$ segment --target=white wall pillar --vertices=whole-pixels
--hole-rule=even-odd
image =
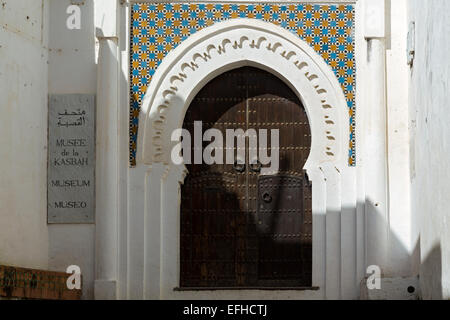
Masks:
[[[145,222],[146,212],[146,204],[148,195],[146,191],[146,181],[150,171],[149,166],[143,165],[139,165],[129,170],[129,179],[134,182],[128,187],[128,197],[130,200],[128,203],[127,226],[127,269],[127,291],[126,295],[127,299],[138,300],[143,299],[144,287],[144,260],[145,242],[144,244],[146,220]]]
[[[325,298],[331,300],[337,300],[341,298],[341,270],[341,213],[341,178],[337,168],[333,163],[325,163],[322,167],[326,181],[326,224],[325,222],[326,232],[326,282],[325,284],[326,294]]]
[[[115,299],[117,295],[116,288],[118,255],[118,229],[117,223],[118,219],[119,161],[119,121],[118,117],[119,111],[119,88],[118,84],[119,78],[118,44],[117,27],[117,2],[113,0],[96,0],[95,5],[95,14],[97,38],[99,42],[97,86],[97,108],[96,193],[96,226],[95,283],[94,294],[96,299]]]
[[[146,177],[146,190],[145,215],[144,219],[145,223],[144,246],[144,299],[160,299],[161,283],[161,238],[162,218],[161,214],[162,200],[162,195],[161,191],[163,178],[167,175],[167,166],[160,163],[153,163]]]
[[[365,115],[364,149],[365,165],[365,190],[366,194],[365,201],[366,229],[366,250],[367,265],[377,265],[383,269],[386,265],[389,236],[388,181],[387,151],[386,90],[386,50],[385,39],[386,35],[385,28],[385,0],[365,0],[365,37],[367,41],[367,88],[365,105],[363,111]]]
[[[172,295],[173,289],[179,286],[180,272],[180,227],[181,223],[180,219],[181,205],[181,186],[187,174],[187,171],[184,165],[175,166],[173,164],[166,167],[166,171],[163,174],[161,180],[162,195],[161,200],[161,219],[160,266],[162,273],[160,277],[160,281],[161,289],[160,288],[161,299],[167,299]]]

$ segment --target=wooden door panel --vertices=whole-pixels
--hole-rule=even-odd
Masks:
[[[194,121],[203,120],[203,131],[212,128],[220,129],[225,139],[227,129],[267,129],[270,141],[270,129],[278,129],[280,133],[280,170],[270,177],[272,184],[278,185],[278,192],[271,195],[275,200],[270,210],[263,208],[262,195],[269,186],[269,178],[261,176],[257,166],[252,166],[247,143],[245,165],[240,172],[233,164],[196,164],[186,165],[189,173],[182,188],[181,219],[181,287],[279,287],[310,286],[312,257],[311,234],[312,230],[311,203],[311,189],[303,170],[310,148],[310,134],[308,121],[303,107],[293,91],[276,77],[262,70],[246,67],[227,72],[209,82],[196,96],[188,109],[183,127],[193,133]],[[209,143],[202,143],[204,148]]]
[[[302,177],[275,175],[277,176],[260,176],[258,180],[258,216],[261,226],[259,233],[260,237],[259,254],[259,274],[260,284],[267,286],[273,285],[280,286],[286,285],[291,286],[312,286],[308,278],[310,268],[303,268],[310,263],[304,245],[307,239],[303,226],[305,222],[304,207],[304,190],[307,183]]]
[[[249,207],[256,211],[259,226],[258,231],[258,285],[263,287],[272,286],[280,287],[311,286],[311,273],[312,255],[309,224],[311,211],[306,211],[305,196],[309,195],[309,184],[305,180],[305,175],[303,168],[309,154],[310,146],[310,129],[306,113],[295,93],[285,84],[276,77],[258,69],[249,73],[248,89],[249,99],[247,98],[249,127],[257,129],[267,129],[270,138],[270,130],[279,129],[279,171],[268,177],[261,176],[258,172],[249,175],[250,202]],[[266,202],[263,198],[266,192],[270,198],[270,202]],[[268,149],[272,147],[269,137]]]
[[[234,287],[238,281],[238,272],[237,253],[241,245],[238,236],[242,214],[245,209],[245,173],[237,174],[231,164],[196,164],[186,165],[189,173],[182,188],[181,225],[181,279],[180,283],[182,287]],[[245,80],[243,72],[230,72],[219,78],[214,79],[201,90],[191,103],[186,115],[183,127],[193,134],[194,130],[194,121],[202,121],[203,127],[203,132],[211,128],[219,129],[223,133],[228,129],[234,129],[245,125],[246,93],[243,85]],[[202,150],[210,143],[205,141],[202,145]],[[192,157],[195,150],[192,143]]]

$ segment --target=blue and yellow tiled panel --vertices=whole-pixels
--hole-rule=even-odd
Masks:
[[[131,81],[130,90],[131,97],[130,116],[130,166],[135,164],[139,109],[142,101],[153,75],[164,57],[183,41],[196,32],[217,22],[237,18],[249,18],[263,20],[285,28],[305,41],[321,55],[334,71],[342,87],[346,97],[349,111],[349,165],[355,166],[355,78],[354,5],[284,4],[244,4],[210,3],[206,4],[196,3],[134,3],[131,10],[130,77]]]

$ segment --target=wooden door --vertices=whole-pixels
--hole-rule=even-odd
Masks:
[[[189,173],[182,188],[180,253],[181,263],[181,287],[208,288],[310,287],[312,274],[312,239],[311,188],[303,168],[310,151],[310,130],[306,114],[301,103],[293,91],[274,75],[255,68],[245,67],[227,72],[212,80],[196,96],[188,109],[183,127],[194,135],[194,121],[202,121],[203,132],[211,128],[219,129],[226,138],[226,129],[267,129],[270,137],[270,130],[279,129],[279,145],[280,163],[278,172],[268,176],[261,175],[261,165],[254,159],[249,158],[248,142],[244,152],[244,159],[236,158],[233,164],[187,164]],[[234,155],[240,153],[235,142]],[[203,142],[204,149],[210,142]],[[192,155],[195,150],[192,143]]]

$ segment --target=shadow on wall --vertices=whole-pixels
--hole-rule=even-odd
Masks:
[[[232,275],[236,267],[231,264],[226,271],[215,260],[232,261],[234,246],[239,247],[235,239],[222,239],[214,236],[219,231],[229,234],[241,234],[238,238],[250,234],[255,235],[255,244],[245,245],[257,248],[248,260],[257,260],[266,253],[265,260],[283,261],[285,268],[270,271],[275,274],[284,274],[287,278],[295,273],[288,270],[286,261],[291,260],[296,262],[290,268],[299,272],[303,269],[303,280],[299,282],[305,286],[310,285],[304,274],[311,276],[310,266],[311,258],[306,256],[302,242],[286,244],[278,238],[271,242],[263,243],[266,235],[279,235],[280,227],[287,227],[291,234],[299,234],[303,237],[309,233],[300,226],[285,224],[272,216],[266,221],[258,216],[258,210],[264,202],[261,195],[250,192],[249,197],[255,196],[258,201],[255,211],[252,205],[247,209],[238,203],[234,206],[240,209],[235,212],[230,203],[242,196],[234,189],[236,185],[242,184],[243,179],[236,178],[236,182],[229,178],[234,171],[228,167],[215,168],[204,165],[199,167],[188,165],[189,174],[182,189],[183,200],[181,206],[182,233],[181,258],[186,264],[190,261],[187,257],[202,262],[180,271],[185,275],[189,274],[193,277],[220,279],[224,274]],[[403,243],[380,212],[379,203],[367,201],[362,207],[366,209],[366,256],[361,252],[357,236],[357,208],[352,206],[342,208],[342,212],[329,212],[324,223],[326,231],[326,246],[320,250],[326,257],[326,290],[328,298],[357,298],[359,294],[358,284],[365,275],[366,267],[376,265],[380,267],[387,287],[372,297],[381,298],[412,298],[408,288],[413,286],[417,295],[417,279],[412,278],[412,283],[402,278],[414,276],[409,243]],[[239,95],[239,90],[228,91],[242,80],[247,86],[246,77],[236,77],[240,68],[226,73],[235,77],[218,76],[201,89],[187,111],[185,121],[192,133],[193,121],[203,121],[213,126],[223,123],[242,123],[239,101],[251,98],[248,93]],[[272,83],[269,87],[263,86],[258,91],[260,97],[270,93],[274,96],[290,97],[290,89],[285,93]],[[288,163],[281,162],[280,172],[302,171],[303,163],[299,163],[300,157]],[[228,104],[220,103],[208,105],[206,101],[212,101],[221,96],[241,97],[237,101],[232,99]],[[259,112],[271,114],[272,121],[279,121],[281,111],[274,113],[263,108],[264,103],[259,102],[256,106]],[[248,216],[248,230],[228,230],[228,225],[245,225],[245,221],[233,221],[242,217]],[[257,265],[252,272],[257,279],[264,278],[264,267]],[[201,238],[195,247],[192,241],[185,242],[187,232]],[[238,216],[225,219],[221,208],[225,208]],[[271,209],[275,212],[281,211],[282,203],[274,203]],[[274,197],[277,201],[288,196],[284,190]],[[288,142],[286,132],[281,131],[280,141]],[[217,213],[203,218],[201,211]],[[291,252],[290,260],[283,256],[283,252]],[[208,171],[215,171],[215,178],[208,177]],[[301,141],[297,140],[291,147],[301,145]],[[196,178],[200,170],[204,174]],[[268,253],[260,248],[269,248]],[[280,156],[281,160],[291,158]],[[256,119],[262,116],[254,114]],[[250,183],[260,185],[254,181]]]
[[[422,261],[420,268],[420,285],[422,293],[422,299],[427,300],[443,300],[442,275],[442,254],[440,245],[436,245],[430,252]]]
[[[348,234],[343,231],[340,237],[330,238],[334,235],[328,234],[326,242],[340,245],[342,257],[340,264],[333,266],[340,275],[338,293],[340,299],[360,299],[360,285],[363,278],[369,276],[365,274],[368,266],[375,265],[380,266],[382,275],[381,289],[370,292],[366,298],[371,299],[387,299],[412,300],[420,298],[421,290],[417,277],[418,272],[413,267],[411,261],[419,250],[418,245],[411,253],[391,230],[389,237],[390,241],[384,251],[383,261],[374,260],[366,264],[358,270],[356,252],[357,247],[356,234]],[[217,221],[208,218],[208,228],[204,230],[202,217],[189,219],[192,225],[186,225],[186,218],[181,228],[193,229],[203,240],[204,250],[197,251],[186,243],[181,245],[181,249],[188,249],[182,255],[193,255],[202,260],[226,260],[231,258],[237,244],[224,241],[207,241],[208,236],[221,229],[227,228],[221,216],[216,214]],[[207,207],[221,202],[226,206],[233,207],[233,203],[239,203],[236,199],[238,195],[228,188],[230,181],[224,177],[218,175],[214,179],[210,179],[206,185],[197,191],[209,194],[200,197]],[[259,228],[257,222],[259,218],[248,213],[244,210],[239,210],[241,216],[248,216],[251,225],[255,225],[254,229],[246,230],[236,230],[237,234],[248,232],[255,234],[257,239],[267,233],[271,234],[276,233],[278,226],[273,219],[268,220],[267,230]],[[437,247],[423,262],[422,267],[431,270],[429,277],[433,276],[435,280],[441,278],[441,250]],[[355,208],[345,208],[342,213],[336,213],[338,221],[340,221],[342,229],[355,230],[356,212]],[[215,265],[212,261],[211,268],[207,267],[208,263],[203,264],[203,269],[195,272],[188,267],[180,272],[193,272],[194,274],[214,277],[224,275],[224,265]],[[282,260],[284,251],[302,251],[302,243],[285,243],[275,241],[265,247],[274,248]],[[442,295],[428,294],[432,285],[433,292],[441,292],[439,281],[424,284],[421,278],[421,285],[425,290],[424,299],[442,299]],[[329,217],[325,221],[319,216],[314,218],[314,223],[325,225],[336,221]],[[190,199],[197,198],[183,192],[182,206],[190,203]],[[389,230],[389,227],[383,219],[378,219],[377,224]],[[233,217],[231,225],[243,225],[239,218]],[[182,189],[186,191],[186,186],[192,186],[188,176]],[[222,190],[224,201],[221,200],[219,194]],[[374,249],[377,244],[370,244],[370,248]],[[283,272],[283,268],[271,271]],[[302,265],[298,271],[306,270]],[[196,266],[201,269],[201,264]],[[327,273],[327,278],[332,273]],[[228,230],[229,234],[234,230]],[[348,221],[348,225],[344,225]]]
[[[366,273],[368,266],[380,266],[382,279],[388,281],[383,289],[383,281],[381,291],[372,295],[382,299],[411,299],[420,295],[420,288],[415,288],[419,285],[415,278],[419,273],[417,266],[420,262],[420,253],[419,241],[414,249],[396,234],[396,231],[392,229],[389,223],[380,211],[378,204],[368,200],[366,202],[358,204],[364,209],[365,230],[366,238],[365,250],[366,262],[364,273]],[[408,292],[410,286],[414,287],[414,292]],[[390,212],[390,216],[394,216],[396,212]],[[364,276],[370,276],[370,274],[364,274]],[[405,279],[411,279],[410,283]],[[388,285],[392,282],[392,286]]]
[[[388,221],[379,213],[379,206],[375,203],[368,201],[364,203],[355,203],[355,206],[349,206],[342,208],[342,212],[328,214],[325,221],[319,220],[315,217],[314,223],[319,223],[329,230],[338,231],[326,235],[328,248],[320,248],[326,254],[334,248],[338,249],[341,255],[335,262],[327,258],[327,277],[338,277],[336,295],[333,291],[333,297],[348,299],[354,299],[359,297],[359,286],[361,281],[366,275],[368,265],[380,265],[382,272],[382,278],[390,279],[391,287],[382,287],[378,296],[382,298],[411,299],[410,285],[408,278],[412,279],[418,274],[419,268],[428,270],[428,274],[423,274],[424,278],[420,280],[424,299],[442,299],[442,286],[440,282],[442,275],[442,260],[440,247],[433,250],[420,264],[420,241],[412,251],[410,243],[405,243],[390,226]],[[231,183],[225,178],[217,177],[214,185],[210,186],[212,190],[224,189],[226,185]],[[229,259],[225,252],[221,258],[219,250],[212,250],[211,255],[215,255],[215,259]],[[236,201],[237,195],[232,193],[228,197],[231,203]],[[219,243],[217,247],[229,247],[227,243]],[[273,230],[277,228],[271,221],[269,230]],[[434,278],[433,282],[423,283],[428,278]],[[430,293],[429,288],[433,288],[434,292],[440,292],[440,294]],[[214,270],[210,271],[220,275],[220,270]],[[384,295],[382,290],[392,290]],[[171,96],[172,101],[181,97]],[[363,234],[372,235],[365,239]],[[391,212],[391,216],[395,216],[396,212]],[[184,105],[180,102],[173,105]],[[214,226],[211,228],[220,228],[220,226]],[[358,232],[363,229],[366,232]],[[208,272],[208,269],[200,272]],[[130,181],[131,186],[134,181]],[[366,253],[361,247],[366,249]],[[419,291],[415,288],[415,292]]]
[[[335,225],[343,231],[332,234],[327,234],[327,245],[336,243],[342,255],[339,261],[333,263],[334,274],[339,273],[338,293],[340,298],[347,299],[358,299],[360,291],[360,283],[365,276],[368,265],[379,265],[382,270],[382,277],[391,279],[394,297],[398,299],[412,299],[411,294],[408,290],[411,284],[404,280],[413,279],[421,272],[420,286],[419,290],[422,299],[443,299],[442,278],[442,251],[438,245],[424,258],[420,259],[420,238],[413,249],[410,244],[403,241],[390,226],[383,216],[379,212],[379,207],[374,203],[355,202],[355,206],[343,207],[341,213],[331,214],[337,218],[328,219],[332,216],[328,215],[325,220],[320,216],[315,218],[314,222],[322,226]],[[371,230],[382,230],[386,236],[381,235],[367,239],[376,239],[371,241],[364,238],[364,234],[368,234]],[[381,261],[367,259],[367,254],[380,249]],[[221,188],[230,182],[218,177],[216,181]],[[381,239],[388,239],[387,245],[375,243]],[[319,249],[324,252],[329,251],[324,247]],[[375,216],[368,219],[369,212]],[[170,99],[181,99],[177,95]],[[391,216],[395,216],[396,212],[390,212]],[[384,295],[385,299],[393,295]],[[327,278],[331,274],[327,270]],[[231,194],[232,199],[237,195]],[[183,105],[179,101],[176,105]],[[384,297],[381,291],[379,296]],[[130,185],[136,182],[130,181]],[[368,249],[365,253],[364,248]]]
[[[443,296],[442,275],[442,252],[439,244],[435,246],[427,255],[421,255],[420,240],[420,236],[417,240],[413,249],[409,250],[396,234],[394,230],[390,229],[385,220],[379,215],[374,219],[370,220],[370,223],[366,222],[367,235],[372,227],[376,230],[383,230],[379,228],[383,228],[389,231],[388,237],[389,241],[384,256],[380,253],[382,258],[386,259],[382,270],[382,278],[391,279],[388,283],[382,281],[382,286],[381,291],[386,290],[391,290],[385,293],[381,292],[376,293],[372,295],[382,299],[410,299],[419,298],[425,300],[441,300],[445,297]],[[377,244],[367,243],[368,252],[375,252],[380,249]],[[382,266],[383,262],[371,261],[368,257],[368,265],[377,265]],[[418,286],[418,291],[409,292],[411,286],[413,287]],[[419,277],[417,282],[413,279]],[[392,281],[393,286],[389,287]]]
[[[413,251],[408,243],[404,243],[379,212],[379,206],[368,201],[365,203],[358,203],[353,206],[342,207],[342,212],[330,214],[323,221],[321,216],[314,218],[314,223],[322,225],[330,230],[328,226],[336,227],[339,231],[332,234],[327,234],[326,244],[330,247],[319,248],[324,252],[331,251],[331,247],[337,248],[341,254],[339,261],[327,261],[327,268],[331,265],[331,269],[327,270],[327,279],[329,276],[340,278],[337,282],[332,284],[338,286],[331,296],[344,299],[358,299],[360,292],[360,283],[366,275],[367,267],[371,265],[380,265],[382,272],[382,277],[388,279],[392,285],[381,289],[377,296],[381,298],[410,299],[420,292],[417,287],[416,277],[419,271],[420,259],[420,246],[419,241]],[[441,279],[441,249],[433,251],[423,262],[422,267],[430,265],[434,279]],[[226,178],[216,177],[215,185],[211,185],[211,190],[227,189],[223,186],[230,183]],[[442,295],[431,295],[427,293],[428,284],[423,284],[423,278],[422,283],[425,289],[424,299],[441,299]],[[237,194],[229,194],[230,202],[236,201]],[[382,257],[379,259],[370,259],[368,253],[373,257],[373,252],[377,252],[376,257]],[[221,257],[217,249],[212,254],[217,255],[215,259],[227,258]],[[411,286],[415,286],[414,295],[408,291]],[[274,224],[269,222],[270,230],[277,229]],[[227,243],[220,243],[217,247],[227,247]],[[385,244],[377,242],[383,239],[388,239]],[[364,238],[364,234],[369,235],[372,231],[372,237]],[[220,274],[219,270],[212,270],[213,273]],[[172,96],[172,100],[180,98],[177,96]],[[334,275],[328,270],[336,270]],[[441,287],[436,282],[433,287]],[[383,289],[391,291],[384,294]],[[369,220],[368,213],[373,215]],[[366,215],[364,216],[364,206]],[[391,216],[396,214],[391,212]],[[412,282],[408,283],[411,278]]]

